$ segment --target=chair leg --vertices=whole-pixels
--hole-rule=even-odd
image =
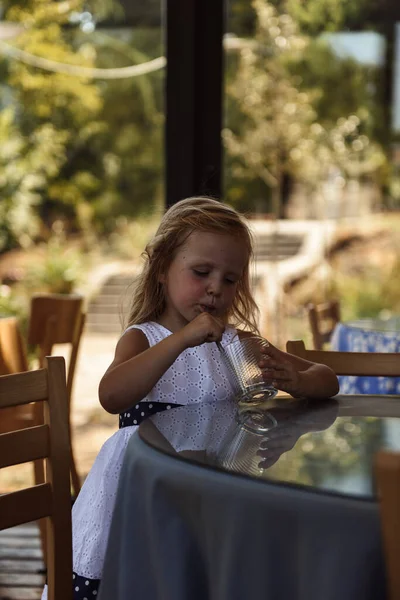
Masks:
[[[47,566],[47,549],[46,526],[46,519],[44,518],[38,521],[39,528],[40,532],[41,543],[43,558],[44,565]],[[34,472],[34,480],[36,485],[44,483],[45,479],[44,464],[44,460],[38,460],[33,462]]]

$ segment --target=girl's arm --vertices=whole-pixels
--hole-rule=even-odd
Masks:
[[[147,395],[162,376],[186,348],[196,346],[206,342],[220,341],[225,327],[208,313],[202,313],[187,325],[177,332],[172,334],[150,348],[146,336],[139,329],[131,329],[121,337],[117,344],[114,360],[100,381],[99,390],[99,399],[102,406],[110,413],[119,413],[131,407],[140,401]]]
[[[123,335],[117,343],[114,359],[101,380],[99,386],[99,399],[102,406],[110,413],[119,413],[132,406],[144,398],[184,349],[178,336],[172,335],[164,339],[153,347],[149,347],[147,339],[143,332],[133,328]]]
[[[337,377],[331,368],[325,365],[314,363],[279,350],[271,344],[263,351],[265,358],[260,365],[264,368],[265,377],[278,389],[289,393],[295,397],[306,396],[312,398],[330,397],[336,395],[339,391],[339,385]]]

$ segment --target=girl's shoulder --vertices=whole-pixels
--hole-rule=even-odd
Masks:
[[[126,328],[121,337],[122,337],[129,332],[132,332],[132,330],[138,330],[142,332],[146,337],[148,341],[150,346],[151,346],[159,342],[166,337],[172,334],[168,329],[157,323],[152,321],[143,323],[130,325],[130,326]]]

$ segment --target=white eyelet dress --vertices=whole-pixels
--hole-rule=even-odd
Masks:
[[[73,550],[73,600],[91,600],[97,596],[102,574],[103,564],[120,472],[126,447],[131,436],[135,433],[140,422],[151,415],[183,405],[227,400],[232,394],[232,388],[218,349],[215,343],[205,343],[200,346],[186,349],[160,379],[148,395],[141,401],[130,409],[120,414],[119,419],[120,429],[104,443],[84,483],[72,510]],[[172,333],[155,321],[129,327],[141,330],[146,336],[150,346],[154,346]],[[237,334],[235,327],[227,326],[221,341],[222,347],[231,342]],[[47,585],[42,593],[42,600],[47,600]]]

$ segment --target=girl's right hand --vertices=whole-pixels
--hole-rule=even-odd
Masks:
[[[226,326],[222,322],[211,315],[209,313],[203,312],[186,325],[180,332],[183,338],[186,347],[194,347],[206,342],[208,343],[220,341]]]

